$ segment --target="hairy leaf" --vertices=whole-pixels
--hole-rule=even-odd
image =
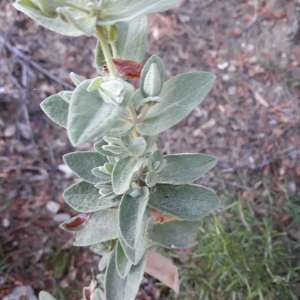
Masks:
[[[121,244],[125,254],[128,259],[133,265],[137,265],[144,256],[145,255],[147,250],[145,249],[130,248],[124,241],[122,237],[123,236],[119,236],[119,240]]]
[[[130,187],[131,182],[137,179],[137,174],[136,174],[139,169],[143,164],[145,160],[142,158],[136,158],[128,156],[124,156],[126,157],[121,158],[116,164],[113,170],[112,177],[112,186],[115,193],[119,195],[124,194]]]
[[[70,105],[68,120],[68,133],[71,141],[74,146],[81,144],[90,140],[95,137],[106,134],[104,133],[111,128],[117,120],[124,112],[133,92],[133,88],[130,84],[124,83],[124,98],[122,103],[118,104],[113,104],[105,102],[100,95],[98,91],[86,92],[91,80],[86,80],[79,85],[75,90]]]
[[[158,177],[158,183],[174,184],[174,185],[190,183],[196,180],[215,166],[217,162],[217,158],[213,156],[202,154],[179,154],[177,155],[168,155],[163,158],[167,160],[167,162],[164,168],[159,172]]]
[[[144,58],[146,49],[147,41],[147,16],[143,16],[133,20],[129,22],[122,23],[118,23],[117,25],[119,33],[118,38],[116,42],[117,53],[117,57],[126,60],[134,61],[142,63]]]
[[[164,65],[162,61],[158,56],[154,55],[149,58],[144,67],[141,74],[140,83],[140,91],[144,98],[151,96],[151,97],[155,96],[159,96],[160,93],[163,87],[163,86],[165,79],[165,74]],[[149,94],[149,90],[151,90],[151,85],[153,85],[152,88],[155,92],[154,94]]]
[[[121,22],[128,22],[140,16],[152,13],[165,11],[177,5],[181,0],[150,0],[152,1],[146,0],[123,0],[122,2],[118,1],[119,2],[111,1],[105,1],[103,5],[104,16],[102,20],[98,20],[98,25],[108,25],[115,24]]]
[[[195,107],[201,103],[211,88],[215,79],[214,74],[203,72],[196,72],[192,73],[189,73],[178,75],[166,82],[160,95],[162,101],[149,108],[147,116],[144,121],[137,125],[138,132],[143,135],[154,135],[162,132],[176,124],[186,117]]]
[[[72,25],[73,24],[63,22],[61,18],[57,15],[54,17],[50,17],[45,14],[41,11],[29,0],[18,0],[14,3],[14,7],[28,16],[41,25],[55,32],[68,36],[79,36],[83,35],[83,32]],[[79,4],[86,5],[90,0],[73,0],[73,2],[77,2]]]
[[[44,100],[41,104],[41,108],[45,113],[52,121],[65,128],[67,127],[68,117],[69,105],[65,100],[64,102],[63,98],[58,94],[51,96]]]
[[[56,300],[52,295],[47,292],[43,291],[42,290],[39,294],[39,300]]]
[[[99,190],[91,184],[87,182],[82,181],[75,184],[70,187],[64,191],[63,196],[66,202],[75,210],[79,212],[94,212],[98,210],[109,208],[115,206],[117,203],[116,199],[110,200],[112,199],[100,199]]]
[[[196,220],[200,219],[204,217],[212,212],[217,209],[220,203],[218,196],[212,191],[202,186],[189,184],[190,185],[179,185],[157,184],[154,189],[150,196],[148,204],[151,207],[167,214],[184,220]]]
[[[120,154],[115,154],[109,151],[104,150],[102,147],[102,146],[106,146],[109,144],[104,140],[100,140],[100,141],[94,144],[94,148],[95,150],[103,155],[110,157],[116,157],[114,158],[121,157],[127,154],[128,155],[127,151],[126,153],[125,151]]]
[[[77,176],[90,183],[96,183],[99,181],[97,177],[96,176],[92,174],[91,170],[97,167],[102,166],[106,163],[107,163],[107,158],[104,156],[96,152],[91,152],[85,151],[87,152],[75,152],[67,154],[63,156],[64,161]]]
[[[104,135],[106,136],[113,137],[120,137],[128,135],[132,130],[133,129],[133,125],[132,124],[127,122],[120,119],[114,123],[110,129],[106,131]]]
[[[129,195],[124,195],[120,205],[119,216],[120,232],[122,237],[124,241],[129,247],[134,248],[138,248],[138,246],[142,249],[146,249],[148,244],[149,232],[152,228],[148,222],[150,220],[153,224],[153,219],[149,218],[148,220],[146,213],[147,205],[149,198],[148,194],[145,198],[142,194],[139,196],[134,198]]]
[[[155,224],[153,228],[151,239],[154,243],[157,243],[167,248],[188,248],[193,247],[198,244],[197,239],[198,230],[202,223],[201,221],[189,221],[175,220],[173,221],[167,222],[163,224]]]
[[[116,252],[115,248],[112,254],[106,271],[105,282],[105,288],[106,300],[134,300],[138,292],[140,284],[143,278],[144,271],[146,262],[146,254],[143,258],[138,265],[132,267],[128,274],[126,278],[122,279],[119,275],[116,265],[116,258],[115,260]]]
[[[141,156],[145,151],[147,147],[147,143],[145,139],[142,137],[136,137],[130,142],[129,147],[129,151],[130,155],[137,157]]]
[[[132,264],[128,259],[126,256],[121,244],[119,240],[116,246],[116,265],[119,275],[121,278],[125,278],[130,270],[132,266]]]
[[[119,226],[118,221],[118,211],[114,210],[100,210],[93,213],[91,217],[88,222],[84,225],[84,229],[77,234],[76,239],[74,243],[75,246],[88,246],[99,243],[111,240],[118,238],[118,231]]]

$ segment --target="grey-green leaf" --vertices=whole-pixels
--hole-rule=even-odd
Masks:
[[[179,249],[189,248],[193,247],[198,244],[197,239],[198,230],[202,223],[202,221],[188,221],[176,220],[174,221],[167,222],[163,224],[155,224],[153,228],[151,239],[154,243],[157,243],[167,248],[181,248]]]
[[[103,146],[105,146],[109,144],[104,140],[103,139],[98,142],[94,144],[94,148],[95,150],[103,155],[110,157],[116,157],[114,158],[121,157],[127,154],[128,156],[128,153],[124,151],[120,154],[115,154],[109,151],[104,150],[102,147]]]
[[[84,226],[83,231],[79,232],[76,237],[74,244],[76,246],[88,246],[110,240],[118,239],[119,224],[118,219],[118,210],[110,210],[100,210],[92,214],[89,220]]]
[[[91,152],[85,151],[87,152],[75,152],[67,154],[63,156],[64,161],[75,174],[84,180],[90,183],[96,184],[99,180],[96,176],[92,174],[91,170],[97,167],[102,166],[106,163],[107,163],[107,158],[97,152]]]
[[[113,137],[120,137],[128,135],[132,130],[133,128],[133,124],[127,122],[120,119],[114,123],[110,129],[106,131],[104,135],[106,136]]]
[[[43,291],[42,290],[39,294],[39,300],[56,300],[52,295],[47,292]]]
[[[112,254],[110,251],[109,253],[105,253],[102,257],[98,265],[98,268],[101,273],[107,266],[109,262],[111,254]]]
[[[134,248],[138,249],[139,246],[142,249],[146,249],[148,244],[149,235],[149,231],[151,231],[151,225],[147,223],[149,221],[146,215],[146,209],[149,198],[148,194],[145,198],[142,194],[139,196],[134,198],[129,195],[124,195],[121,202],[119,211],[119,215],[120,233],[124,241],[130,248]]]
[[[68,120],[68,133],[71,141],[74,146],[81,144],[90,140],[95,137],[104,135],[106,131],[110,129],[121,115],[125,112],[127,104],[131,98],[133,87],[124,81],[124,96],[122,104],[113,104],[105,102],[100,95],[98,91],[86,92],[91,80],[86,80],[79,85],[74,91],[70,105]]]
[[[109,208],[114,206],[118,203],[114,200],[106,199],[100,199],[100,195],[98,189],[94,187],[94,185],[84,181],[75,184],[70,187],[64,191],[63,196],[66,202],[75,210],[79,212],[94,212],[103,209]]]
[[[122,279],[119,275],[118,271],[117,271],[115,255],[116,255],[116,247],[112,254],[106,271],[105,282],[105,290],[106,300],[134,300],[138,292],[141,281],[142,281],[146,263],[146,256],[145,254],[138,265],[132,267],[126,278]]]
[[[68,117],[69,105],[65,100],[64,102],[63,98],[58,94],[51,96],[44,100],[41,104],[41,108],[44,112],[52,121],[65,128],[67,127]]]
[[[147,41],[147,16],[143,16],[130,21],[132,22],[118,23],[117,25],[119,33],[117,41],[116,40],[117,57],[124,60],[136,61],[137,62],[142,63],[144,58],[146,49]]]
[[[137,157],[141,156],[145,151],[147,147],[147,143],[145,139],[142,137],[135,137],[130,143],[128,147],[130,155]]]
[[[163,86],[165,79],[165,73],[163,61],[157,56],[153,54],[148,60],[144,66],[143,69],[141,73],[140,82],[140,90],[144,98],[151,97],[159,96],[160,93],[163,87]]]
[[[125,278],[130,270],[132,265],[132,264],[128,259],[126,256],[121,244],[119,240],[116,246],[116,265],[119,275],[121,278]]]
[[[153,135],[158,134],[175,125],[187,116],[195,107],[201,103],[210,90],[215,80],[215,75],[204,72],[192,72],[194,73],[189,73],[178,75],[166,82],[160,95],[162,101],[149,108],[147,116],[144,121],[137,125],[138,132],[143,135]]]
[[[209,214],[218,208],[220,201],[217,195],[212,191],[202,186],[189,184],[190,185],[179,185],[157,184],[154,189],[150,196],[148,204],[151,207],[167,214],[184,220],[197,220],[202,218]]]
[[[103,18],[98,20],[98,25],[108,25],[115,24],[121,22],[128,22],[140,16],[145,15],[152,13],[161,12],[169,9],[177,5],[181,0],[150,0],[152,1],[146,0],[124,0],[121,2],[109,1],[105,1],[102,8],[104,13],[103,14]]]
[[[137,179],[138,179],[137,174],[137,172],[139,169],[143,164],[145,160],[144,158],[136,158],[128,156],[125,156],[120,159],[116,164],[113,170],[112,177],[112,186],[115,193],[119,195],[124,194],[130,187],[131,182]]]
[[[85,79],[85,78],[73,72],[71,72],[70,75],[70,77],[75,85],[76,86],[77,86],[82,83]]]
[[[163,169],[158,175],[158,183],[174,184],[174,185],[190,183],[198,179],[207,172],[215,166],[217,162],[217,158],[213,156],[202,154],[180,154],[176,155],[168,155],[163,157],[168,161]]]
[[[63,35],[70,36],[79,36],[83,35],[82,31],[79,30],[72,25],[68,23],[63,22],[59,16],[51,17],[48,16],[44,14],[34,5],[32,3],[30,0],[18,0],[14,3],[14,7],[28,16],[41,25],[53,31]],[[83,0],[81,1],[83,4],[87,4],[88,0]]]

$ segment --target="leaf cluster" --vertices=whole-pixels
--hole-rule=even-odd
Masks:
[[[100,271],[106,269],[103,297],[108,300],[131,300],[135,298],[144,272],[148,250],[154,243],[169,248],[183,248],[196,246],[195,238],[202,218],[214,211],[219,205],[219,200],[214,192],[206,188],[192,183],[215,166],[217,161],[215,157],[203,154],[188,154],[164,155],[156,146],[157,136],[182,120],[197,106],[202,102],[211,88],[215,78],[214,74],[203,72],[195,72],[178,75],[165,82],[165,69],[162,60],[153,54],[144,65],[139,64],[144,60],[147,36],[147,14],[168,9],[176,5],[180,0],[127,0],[123,1],[55,0],[17,0],[14,6],[45,27],[58,33],[70,36],[95,36],[98,40],[95,57],[95,65],[99,73],[99,77],[87,79],[73,73],[69,74],[76,87],[73,91],[63,91],[44,100],[40,106],[50,119],[66,129],[71,142],[75,147],[99,137],[104,137],[94,144],[95,151],[79,152],[70,153],[64,156],[64,161],[81,180],[67,189],[63,195],[66,202],[80,214],[60,225],[63,229],[76,233],[75,246],[91,246],[92,251],[103,256],[99,266]],[[139,79],[139,89],[135,89],[128,79]],[[98,298],[102,298],[102,289],[96,292]]]

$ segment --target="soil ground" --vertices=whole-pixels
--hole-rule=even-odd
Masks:
[[[207,99],[179,124],[162,134],[159,139],[159,146],[164,153],[201,152],[219,157],[219,165],[200,182],[207,186],[217,188],[219,175],[225,178],[225,183],[242,189],[246,187],[237,175],[244,171],[269,175],[274,185],[280,189],[287,188],[287,192],[296,195],[300,193],[300,63],[299,16],[296,1],[186,0],[178,7],[165,13],[149,15],[149,38],[147,58],[154,52],[164,60],[168,78],[180,73],[199,70],[213,72],[218,78]],[[44,115],[39,106],[40,102],[49,96],[62,90],[74,89],[68,74],[72,71],[88,78],[98,75],[93,63],[96,41],[91,38],[68,38],[48,31],[15,10],[9,0],[1,0],[0,5],[0,212],[0,258],[0,296],[9,295],[16,286],[29,286],[36,292],[42,289],[59,289],[72,290],[74,299],[80,295],[81,288],[90,282],[99,259],[88,250],[72,247],[73,236],[61,231],[58,226],[64,220],[76,214],[63,201],[62,192],[77,179],[63,166],[62,155],[74,151],[67,138],[66,131],[53,123]],[[150,299],[148,295],[157,299],[165,299],[158,289],[153,288],[153,280],[148,278],[140,299]],[[79,148],[83,150],[91,149],[91,144],[85,144]]]

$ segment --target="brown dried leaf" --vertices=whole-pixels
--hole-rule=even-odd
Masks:
[[[84,287],[83,290],[83,299],[86,300],[95,300],[94,294],[97,286],[97,282],[96,280],[92,280],[89,286],[88,287]]]
[[[146,265],[145,272],[164,283],[165,284],[172,289],[178,294],[179,292],[179,285],[178,268],[169,260],[163,256],[157,253],[151,252],[153,251],[148,251],[147,254],[147,260]]]
[[[141,72],[143,68],[144,67],[140,64],[136,62],[127,60],[117,59],[113,59],[114,66],[121,76],[127,79],[136,79],[140,78]],[[104,67],[104,71],[107,72],[108,72],[108,68],[106,67]]]

